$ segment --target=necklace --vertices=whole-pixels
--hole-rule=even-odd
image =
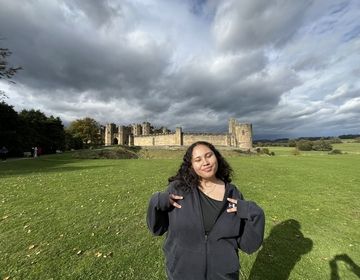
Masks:
[[[203,193],[207,195],[211,193],[215,190],[216,186],[216,184],[214,184],[214,186],[210,189],[212,190],[206,191],[205,190],[205,189],[202,185],[201,188],[203,192]],[[206,182],[205,185],[206,187]]]

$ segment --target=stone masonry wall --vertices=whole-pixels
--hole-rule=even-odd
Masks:
[[[211,143],[216,146],[229,146],[230,137],[226,134],[183,134],[183,145],[188,146],[197,141],[206,141]]]
[[[174,132],[171,134],[160,134],[156,135],[140,136],[135,136],[134,139],[134,145],[137,146],[161,146],[172,145],[176,145],[175,136]]]
[[[107,124],[105,128],[105,136],[104,134],[105,145],[112,145],[116,144],[120,145],[151,146],[188,146],[197,141],[206,141],[218,146],[229,146],[244,149],[252,149],[252,127],[251,123],[240,123],[235,119],[231,118],[229,121],[229,128],[228,133],[219,134],[205,133],[183,133],[181,127],[176,128],[175,132],[154,134],[150,131],[150,123],[136,124],[129,126],[117,126],[114,124]]]

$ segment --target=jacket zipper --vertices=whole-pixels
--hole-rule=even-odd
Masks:
[[[197,199],[198,205],[199,211],[200,209],[201,218],[201,222],[204,236],[205,254],[205,271],[204,275],[206,280],[207,278],[207,274],[208,266],[207,261],[208,263],[207,251],[208,251],[207,247],[208,247],[207,243],[208,239],[208,233],[205,232],[204,222],[203,217],[202,207],[201,206],[199,190],[197,188],[197,195],[195,196]]]
[[[207,233],[205,232],[203,216],[202,209],[199,196],[200,196],[199,192],[197,196],[198,200],[198,206],[200,209],[202,226],[204,231],[205,247],[205,279],[207,279],[208,271],[208,255],[207,257],[208,251],[208,235],[210,234],[211,230]],[[229,197],[229,194],[232,195],[232,191],[230,194],[228,191],[228,186],[226,182],[225,184],[225,190],[224,197],[225,203],[218,216],[213,226],[213,228],[216,223],[218,219],[227,207],[226,208],[227,203],[226,198]],[[198,192],[200,191],[198,190],[197,190]]]
[[[207,245],[208,247],[207,242],[208,238],[208,234],[205,233],[205,258],[206,256],[205,261],[205,279],[207,279],[207,269],[208,271],[207,265],[208,267],[207,258],[208,260],[207,255]]]

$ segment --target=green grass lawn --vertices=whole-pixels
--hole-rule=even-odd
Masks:
[[[164,261],[161,248],[163,237],[152,237],[147,229],[145,219],[148,200],[152,193],[166,188],[167,177],[174,174],[180,163],[180,158],[168,159],[92,160],[74,159],[68,154],[39,157],[38,158],[0,162],[0,279],[84,279],[164,279]],[[263,246],[257,253],[250,256],[240,253],[242,279],[358,279],[360,275],[360,211],[359,207],[360,191],[360,156],[356,152],[342,155],[328,155],[324,153],[307,153],[292,157],[289,147],[278,151],[270,147],[277,155],[273,157],[261,156],[250,156],[228,157],[236,175],[234,181],[247,199],[256,201],[266,212],[266,238]],[[347,148],[355,152],[360,146]]]

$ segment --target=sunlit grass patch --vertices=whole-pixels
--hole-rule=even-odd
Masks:
[[[148,200],[153,192],[163,190],[167,184],[167,178],[175,173],[182,158],[167,159],[89,160],[74,159],[69,153],[26,160],[9,161],[0,165],[0,278],[25,279],[165,279],[164,262],[161,246],[163,237],[152,237],[147,229],[145,220]],[[243,279],[280,279],[276,276],[288,274],[290,279],[330,279],[331,272],[340,279],[358,279],[352,270],[355,265],[360,266],[359,242],[360,236],[359,187],[360,183],[359,166],[359,156],[355,154],[329,155],[314,152],[306,155],[292,156],[233,156],[228,158],[235,172],[234,182],[248,199],[255,201],[264,208],[266,215],[266,238],[263,248],[256,254],[249,256],[242,253],[240,257]]]

